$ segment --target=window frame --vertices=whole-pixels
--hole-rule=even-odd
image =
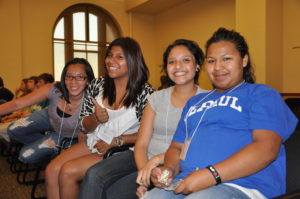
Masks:
[[[64,42],[64,51],[65,63],[74,58],[74,52],[78,52],[89,53],[93,53],[97,52],[98,58],[98,74],[94,74],[97,76],[103,76],[105,71],[104,64],[105,54],[107,47],[110,43],[107,39],[107,32],[106,28],[108,24],[108,26],[112,27],[112,31],[116,38],[121,36],[121,32],[119,24],[116,21],[113,16],[111,16],[106,10],[96,5],[83,3],[81,4],[76,4],[69,7],[64,10],[58,17],[54,25],[52,35],[53,62],[53,67],[54,71],[56,70],[55,61],[55,52],[54,44],[57,42]],[[85,22],[86,40],[73,40],[73,14],[78,12],[84,12],[85,16]],[[89,26],[89,14],[92,14],[98,17],[98,41],[90,41]],[[94,44],[98,44],[98,51],[93,51],[85,49],[86,50],[77,50],[73,47],[75,42],[79,42],[87,44],[89,43]],[[55,38],[54,36],[55,30],[59,21],[64,17],[64,39]]]

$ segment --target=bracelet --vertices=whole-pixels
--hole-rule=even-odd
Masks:
[[[116,137],[116,143],[118,147],[122,146],[124,143],[124,141],[122,137],[120,136],[118,137]]]
[[[217,170],[211,165],[210,165],[206,167],[211,173],[215,179],[216,183],[215,185],[217,185],[221,183],[222,181],[220,176]]]

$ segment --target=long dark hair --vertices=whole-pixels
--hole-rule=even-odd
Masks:
[[[206,43],[206,53],[207,55],[207,50],[211,44],[222,41],[225,41],[230,42],[234,44],[242,59],[246,56],[244,55],[248,55],[248,61],[247,65],[243,69],[243,78],[246,82],[251,83],[255,83],[255,78],[253,72],[253,68],[250,57],[248,46],[246,41],[243,36],[239,33],[233,30],[228,30],[224,28],[219,28]]]
[[[128,82],[126,88],[128,92],[127,96],[124,100],[123,104],[126,108],[137,103],[137,95],[142,92],[143,85],[148,81],[149,71],[147,66],[145,63],[140,46],[134,39],[127,37],[120,37],[112,42],[108,48],[106,52],[105,59],[111,51],[112,47],[117,46],[121,47],[123,51],[125,56],[128,69]],[[116,91],[114,81],[113,79],[109,77],[107,72],[104,77],[105,80],[104,85],[103,98],[107,98],[109,105],[113,105],[116,99]]]
[[[59,83],[58,81],[55,85],[62,93],[63,98],[69,103],[70,103],[69,98],[69,93],[65,83],[65,77],[69,66],[71,65],[78,64],[82,64],[84,67],[85,72],[87,76],[88,82],[91,82],[95,77],[93,71],[93,70],[90,64],[86,59],[80,58],[73,58],[73,59],[66,63],[66,64],[63,69],[61,76],[61,79]]]
[[[167,47],[163,55],[163,63],[162,67],[163,71],[167,76],[168,80],[168,82],[170,81],[174,83],[169,77],[167,72],[168,58],[171,51],[174,47],[179,46],[185,46],[193,55],[195,59],[196,63],[196,64],[200,66],[199,70],[196,70],[194,81],[195,84],[198,84],[198,81],[200,70],[204,61],[204,54],[200,47],[199,47],[197,43],[191,40],[183,39],[176,39],[172,44]]]

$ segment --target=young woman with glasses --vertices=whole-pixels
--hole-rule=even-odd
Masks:
[[[21,150],[19,156],[20,160],[26,163],[35,163],[46,157],[56,154],[63,138],[71,138],[70,145],[76,142],[75,139],[80,132],[78,122],[85,90],[89,82],[94,79],[94,73],[89,63],[84,59],[78,58],[74,58],[66,64],[62,72],[61,78],[60,82],[46,84],[40,88],[25,96],[4,104],[0,106],[0,115],[4,114],[41,102],[47,99],[49,100],[49,104],[48,108],[34,112],[29,116],[18,120],[9,126],[7,132],[9,136],[25,145]],[[46,135],[40,134],[44,131],[50,132]]]

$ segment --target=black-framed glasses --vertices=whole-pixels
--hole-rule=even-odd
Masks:
[[[67,74],[65,77],[66,80],[72,81],[74,79],[77,81],[82,81],[88,78],[86,77],[88,76],[78,75],[75,76]]]

